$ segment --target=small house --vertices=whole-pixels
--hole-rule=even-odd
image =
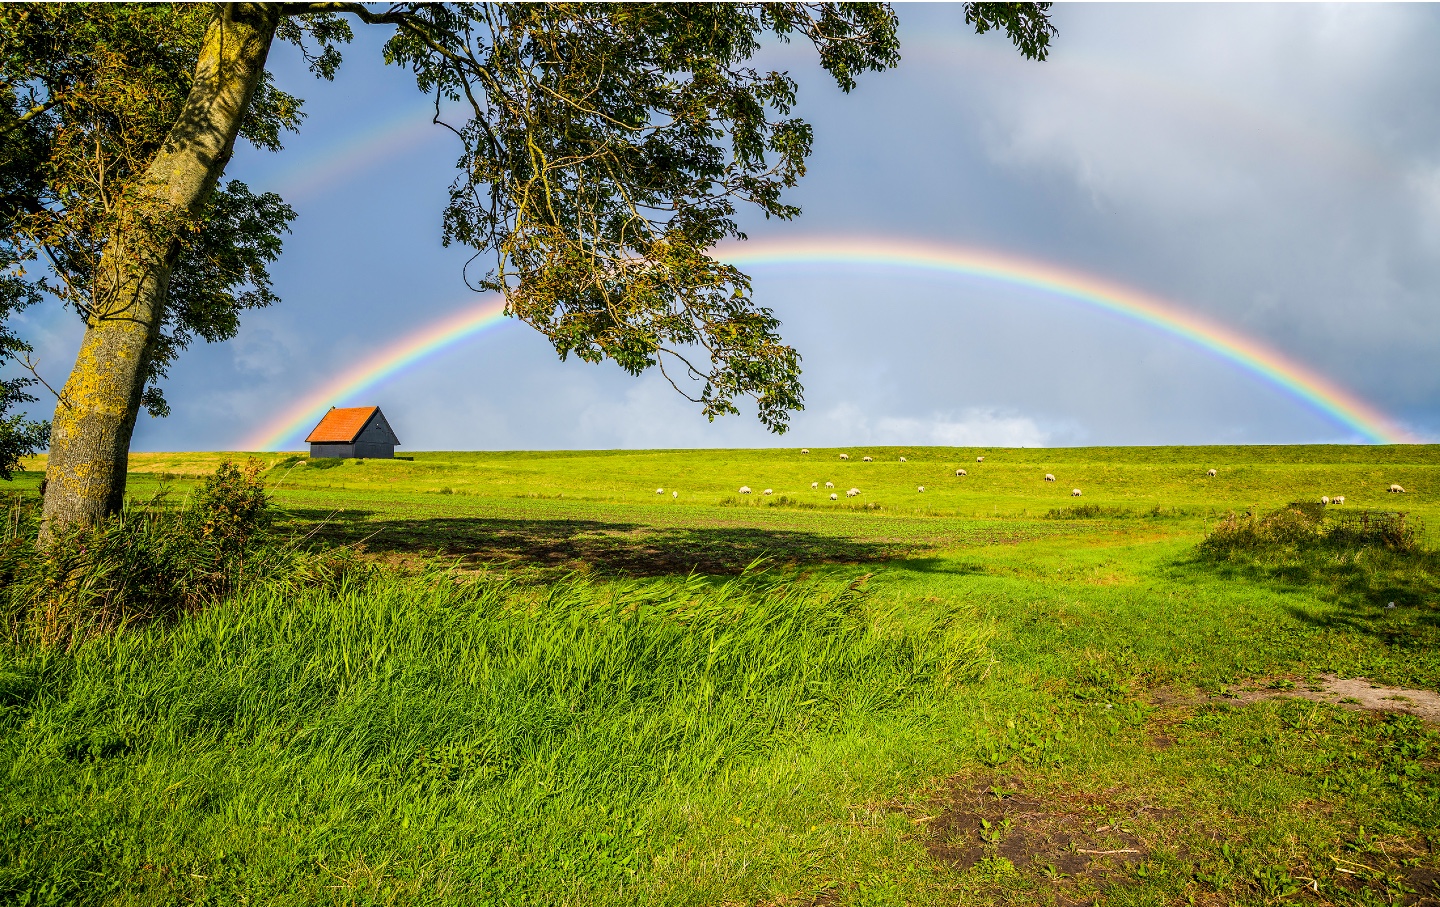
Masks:
[[[331,408],[306,438],[312,458],[394,458],[396,445],[400,443],[378,406],[369,407]]]

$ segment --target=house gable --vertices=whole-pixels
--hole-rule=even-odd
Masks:
[[[305,439],[311,446],[311,456],[370,458],[394,458],[394,446],[400,442],[379,407],[354,407],[350,408],[331,408]]]

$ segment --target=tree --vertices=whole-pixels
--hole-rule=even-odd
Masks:
[[[737,412],[736,399],[751,396],[765,425],[780,432],[803,402],[797,351],[782,342],[773,312],[753,301],[747,276],[707,254],[722,238],[743,238],[735,220],[739,202],[785,220],[800,213],[781,197],[803,175],[812,139],[809,124],[791,115],[798,87],[788,75],[747,66],[765,37],[811,42],[823,66],[847,93],[861,74],[898,64],[895,15],[885,4],[397,4],[381,9],[354,2],[178,5],[32,5],[0,7],[1,128],[20,136],[39,181],[15,190],[3,240],[18,263],[40,258],[51,273],[32,284],[61,298],[86,320],[86,338],[54,414],[45,509],[45,530],[96,521],[121,504],[130,436],[140,407],[166,411],[157,386],[168,362],[197,334],[213,341],[234,335],[240,309],[274,302],[267,271],[293,213],[278,197],[220,181],[238,136],[274,151],[301,120],[300,101],[274,88],[264,66],[276,39],[298,44],[318,77],[333,78],[353,21],[394,28],[385,60],[410,69],[420,90],[435,98],[435,121],[454,130],[463,148],[443,217],[442,241],[475,249],[466,277],[474,288],[503,292],[510,313],[540,330],[564,357],[613,361],[634,374],[655,366],[710,417]],[[979,33],[1002,27],[1023,54],[1043,60],[1053,31],[1044,3],[969,3],[964,15]],[[465,112],[461,123],[442,118],[452,107]]]
[[[26,390],[39,382],[35,378],[21,377],[0,379],[0,479],[10,481],[14,470],[21,468],[19,460],[43,448],[50,429],[49,423],[30,420],[22,414],[11,414],[11,409],[18,404],[33,402],[37,399]],[[23,358],[27,361],[32,348],[7,327],[9,315],[37,302],[40,295],[18,275],[0,274],[0,365]],[[0,272],[10,263],[0,257]]]

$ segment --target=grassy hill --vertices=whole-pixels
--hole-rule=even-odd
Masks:
[[[696,451],[417,453],[410,460],[310,463],[288,454],[264,454],[284,539],[358,551],[376,570],[324,586],[247,589],[206,612],[58,651],[6,641],[0,654],[0,903],[568,904],[1419,903],[1440,898],[1440,732],[1411,714],[1360,709],[1326,692],[1338,676],[1431,692],[1440,690],[1439,446],[1020,449],[853,448]],[[1316,531],[1209,553],[1197,546],[1224,516],[1341,494]],[[135,454],[131,494],[180,493],[224,454]],[[1402,509],[1420,529],[1417,551],[1322,533],[1347,512]],[[33,469],[11,485],[24,494],[39,481]]]

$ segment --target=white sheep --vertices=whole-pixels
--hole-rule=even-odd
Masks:
[[[1217,469],[1212,468],[1207,471],[1206,475],[1209,477],[1216,477],[1218,474]]]
[[[902,457],[899,457],[899,462],[903,463],[907,462],[906,458],[904,456],[900,456]]]
[[[862,457],[862,462],[873,462],[873,457],[869,456]]]
[[[801,449],[800,453],[803,455],[808,454],[810,453],[809,449]]]
[[[985,460],[983,456],[977,456],[976,461],[977,463],[981,463]]]
[[[678,491],[672,491],[671,494],[672,494],[672,498],[678,498]]]
[[[848,489],[846,493],[847,497],[859,496],[860,492],[858,488],[853,488]]]
[[[1405,493],[1405,489],[1401,486],[1397,484],[1391,484],[1388,489],[1388,493]]]
[[[767,488],[761,493],[764,495],[773,495],[773,489]]]
[[[1320,499],[1320,503],[1323,505],[1328,505],[1331,503],[1331,499],[1327,496],[1322,496]]]
[[[958,477],[964,477],[968,476],[967,470],[962,469],[957,469],[955,475]]]
[[[743,495],[753,493],[749,486],[740,486],[738,493]]]
[[[917,492],[922,493],[925,491],[925,487],[923,485],[917,487]]]
[[[842,460],[848,460],[850,456],[846,453],[842,453],[838,456]]]
[[[658,495],[665,493],[663,487],[661,488],[657,488],[655,493]]]
[[[810,488],[811,486],[812,490],[818,489],[820,483],[816,482],[812,482]]]
[[[838,500],[838,495],[835,493],[831,493],[829,496],[829,500],[834,501]]]
[[[1072,489],[1071,496],[1074,497],[1078,497],[1082,495],[1081,489]]]
[[[834,483],[827,481],[825,484],[825,488],[830,489],[836,488],[835,487]]]
[[[1055,475],[1046,473],[1044,476],[1044,482],[1055,482],[1056,480]]]
[[[1331,503],[1337,505],[1343,505],[1345,502],[1345,496],[1336,496],[1331,499]]]

